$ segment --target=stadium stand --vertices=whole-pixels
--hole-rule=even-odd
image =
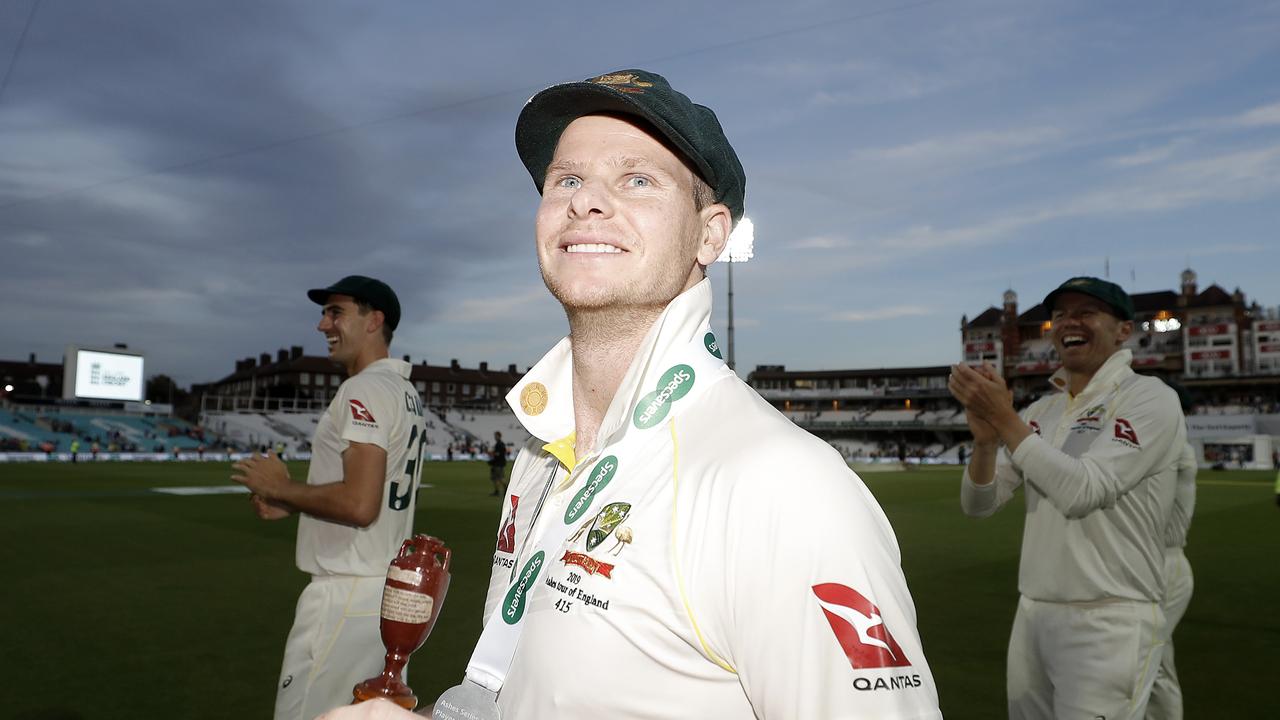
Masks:
[[[502,432],[504,441],[508,446],[511,454],[531,437],[510,411],[471,411],[448,410],[440,417],[442,423],[452,430],[455,442],[463,442],[482,455],[487,456],[486,450],[492,445],[494,431]]]

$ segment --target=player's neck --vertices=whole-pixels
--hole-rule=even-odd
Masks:
[[[353,377],[375,361],[389,357],[389,349],[384,346],[369,345],[361,350],[359,353],[344,365],[347,371],[349,377]]]
[[[593,450],[600,425],[622,381],[647,333],[663,309],[609,309],[595,311],[571,311],[569,316],[573,366],[573,398],[576,440],[575,454],[581,459]]]

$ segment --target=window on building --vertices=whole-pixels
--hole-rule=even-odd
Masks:
[[[425,392],[426,388],[426,383],[423,381],[415,381],[414,385],[420,394],[421,393]]]
[[[299,385],[309,385],[311,381],[310,373],[304,372],[299,374]]]
[[[340,384],[340,377],[335,374],[329,376],[329,383],[331,387],[338,387]]]
[[[439,394],[441,390],[441,382],[431,382],[431,389],[433,394]]]

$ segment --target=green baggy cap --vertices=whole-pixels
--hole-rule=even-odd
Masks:
[[[1049,293],[1044,300],[1044,305],[1051,313],[1054,308],[1054,303],[1058,296],[1065,292],[1075,292],[1091,296],[1105,303],[1113,309],[1115,315],[1122,320],[1133,320],[1135,312],[1131,298],[1119,285],[1096,277],[1083,276],[1071,278]]]
[[[387,326],[394,331],[398,325],[401,313],[399,301],[393,290],[385,283],[376,279],[359,275],[351,275],[343,278],[329,287],[307,290],[307,297],[317,304],[324,305],[330,296],[335,294],[346,295],[368,304],[375,309],[383,312]]]
[[[628,69],[581,81],[555,85],[534,95],[523,108],[516,125],[516,144],[518,153],[541,194],[545,176],[561,134],[572,121],[585,115],[608,112],[639,116],[651,125],[695,166],[699,175],[714,191],[716,200],[728,207],[735,222],[744,215],[745,173],[714,112],[707,107],[693,103],[687,96],[673,89],[664,77],[644,70]]]

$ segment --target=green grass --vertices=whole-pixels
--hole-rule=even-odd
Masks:
[[[0,657],[0,717],[30,719],[269,718],[284,640],[305,576],[292,565],[296,521],[258,522],[243,495],[182,497],[150,493],[154,486],[227,484],[227,464],[0,464],[0,558],[6,579],[0,601],[3,653]],[[1016,600],[1016,575],[1022,520],[1020,499],[993,518],[975,522],[959,513],[955,468],[865,475],[896,529],[925,644],[947,718],[1004,717],[1004,652]],[[1196,593],[1175,638],[1188,717],[1273,717],[1274,664],[1280,659],[1280,510],[1274,503],[1270,472],[1202,472],[1197,511],[1187,552],[1195,571]],[[477,635],[499,509],[482,463],[429,463],[415,528],[444,538],[454,551],[453,581],[437,627],[413,661],[411,681],[421,696],[431,698],[459,680]]]

